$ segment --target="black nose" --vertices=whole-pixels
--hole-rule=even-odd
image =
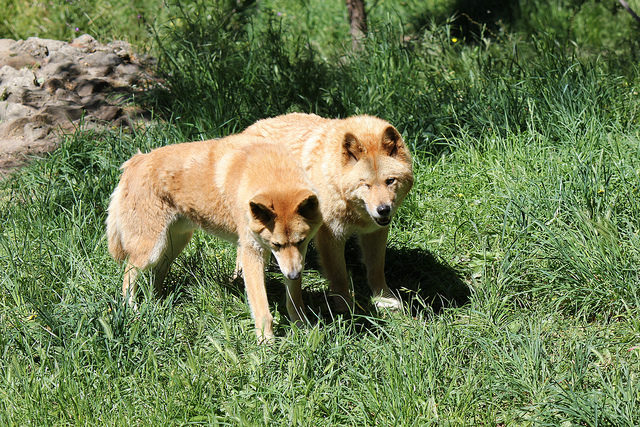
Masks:
[[[301,274],[301,272],[299,271],[295,272],[291,272],[286,275],[288,279],[292,280],[296,280],[300,278]]]
[[[377,207],[377,212],[380,216],[385,217],[389,215],[391,211],[391,209],[390,205],[384,204],[386,205],[381,205]]]

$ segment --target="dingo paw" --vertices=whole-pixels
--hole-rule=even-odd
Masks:
[[[379,296],[381,297],[375,297],[373,300],[375,307],[379,310],[383,309],[387,310],[396,311],[400,311],[402,308],[402,302],[398,299],[394,297],[385,297]]]
[[[331,295],[329,301],[331,310],[337,314],[351,314],[354,309],[353,305],[353,301],[350,297],[348,299],[341,295],[335,294]]]
[[[293,318],[290,322],[290,325],[293,326],[298,329],[305,329],[309,324],[303,320],[301,319],[297,319],[293,320]]]
[[[269,345],[274,343],[275,341],[275,336],[271,333],[267,333],[263,334],[259,332],[257,332],[257,341],[259,345]]]

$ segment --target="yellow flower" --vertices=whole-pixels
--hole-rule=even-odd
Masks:
[[[458,41],[459,40],[455,37],[451,38],[451,40],[453,43],[457,43]]]

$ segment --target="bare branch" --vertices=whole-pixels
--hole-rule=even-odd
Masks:
[[[636,22],[640,23],[640,16],[633,11],[627,2],[628,1],[623,0],[619,0],[619,2],[627,12],[629,12],[636,21]]]

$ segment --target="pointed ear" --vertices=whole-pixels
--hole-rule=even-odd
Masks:
[[[260,195],[253,197],[249,203],[251,214],[254,220],[266,225],[273,221],[276,215],[271,208],[266,205],[270,202],[264,197]]]
[[[343,157],[344,163],[353,162],[357,162],[365,154],[365,150],[363,146],[352,133],[346,133],[343,142]]]
[[[311,194],[300,202],[296,210],[301,216],[309,220],[315,221],[316,220],[320,220],[321,216],[319,206],[319,202],[317,197],[315,194]]]
[[[398,154],[398,150],[402,143],[402,138],[398,131],[392,126],[388,126],[385,130],[383,134],[382,141],[382,146],[385,151],[389,156],[394,157]]]

